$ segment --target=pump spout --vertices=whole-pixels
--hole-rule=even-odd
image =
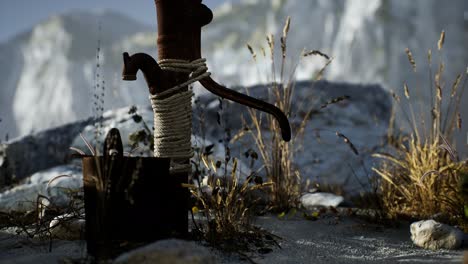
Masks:
[[[127,52],[123,52],[123,59],[124,63],[122,73],[122,79],[128,81],[132,81],[137,79],[137,74],[138,70],[141,70],[144,76],[151,94],[155,94],[157,91],[157,87],[161,87],[162,71],[158,64],[150,55],[143,53],[137,53],[131,56]]]

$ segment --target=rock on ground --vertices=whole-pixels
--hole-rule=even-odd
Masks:
[[[49,224],[51,234],[53,238],[63,240],[83,240],[85,237],[85,219],[79,219],[70,214],[66,214],[59,216],[55,217]]]
[[[82,187],[82,178],[81,169],[75,166],[69,165],[64,165],[38,172],[32,175],[26,182],[22,184],[0,193],[0,212],[19,211],[30,211],[36,209],[38,195],[42,195],[49,198],[50,202],[57,206],[67,206],[70,198],[66,190],[77,190]]]
[[[0,144],[0,188],[9,185],[13,181],[19,181],[30,176],[34,173],[43,170],[65,164],[69,161],[71,152],[69,148],[75,138],[87,125],[92,123],[91,120],[84,120],[49,129],[23,137],[15,139],[7,144]]]
[[[328,207],[338,207],[344,200],[345,199],[341,196],[336,195],[331,193],[318,192],[316,193],[308,193],[303,195],[300,199],[302,205],[307,209],[312,209],[315,207],[321,206]]]
[[[116,264],[148,264],[152,263],[167,264],[212,264],[216,263],[209,250],[195,242],[191,242],[177,239],[170,239],[168,240],[162,240],[128,252],[118,257],[115,261]]]
[[[379,85],[356,85],[322,81],[318,82],[297,82],[293,99],[296,103],[292,107],[291,125],[296,126],[301,122],[303,113],[310,108],[320,110],[312,116],[309,124],[305,129],[304,142],[298,141],[291,145],[297,150],[294,162],[300,170],[303,179],[322,184],[331,184],[343,186],[349,193],[362,191],[369,183],[366,173],[375,161],[368,154],[378,150],[385,137],[391,108],[390,96]],[[73,162],[79,162],[79,160],[70,160],[70,146],[76,147],[89,154],[89,150],[79,135],[81,132],[90,143],[94,140],[95,130],[91,120],[72,123],[13,140],[0,147],[0,189],[11,188],[8,181],[23,181],[35,173]],[[214,160],[224,160],[224,149],[223,140],[229,136],[226,130],[230,130],[230,138],[242,129],[242,115],[248,120],[247,107],[234,103],[223,102],[223,127],[216,122],[220,111],[218,98],[210,94],[201,96],[193,106],[194,110],[192,145],[197,147],[214,143],[213,152]],[[108,111],[102,116],[101,143],[105,134],[110,128],[115,127],[120,130],[126,151],[130,151],[128,137],[130,133],[143,129],[142,122],[136,123],[128,111],[128,107]],[[249,175],[251,168],[242,164],[251,164],[251,159],[244,154],[250,149],[256,150],[253,138],[248,135],[237,142],[230,144],[231,157],[239,158],[238,171],[243,176]],[[266,92],[268,88],[264,84],[248,88],[251,95],[267,101]],[[139,106],[138,111],[151,129],[152,126],[152,109]],[[31,193],[19,199],[29,201],[37,195],[44,188],[30,186],[21,191]],[[348,94],[349,99],[322,109],[321,106],[331,99]],[[359,153],[357,156],[336,132],[340,132],[351,141]],[[4,210],[1,204],[15,196],[11,193],[3,192],[0,201],[0,211]],[[199,118],[201,108],[204,112],[204,127],[203,131]],[[134,155],[148,155],[147,147],[137,151]],[[253,167],[253,172],[260,168],[262,162],[256,161]],[[263,131],[267,141],[271,135],[266,127]],[[306,98],[304,110],[299,108],[302,103],[297,100]],[[232,166],[228,165],[228,175]],[[239,92],[246,92],[241,87]],[[218,170],[221,174],[225,170]]]
[[[299,169],[303,179],[318,183],[322,186],[331,185],[343,186],[345,191],[349,193],[358,194],[362,191],[372,190],[369,181],[370,168],[378,161],[369,155],[378,151],[385,151],[385,142],[392,104],[391,97],[380,85],[359,85],[344,83],[334,83],[326,81],[317,82],[297,82],[294,87],[291,110],[290,122],[292,127],[299,127],[307,111],[314,110],[306,127],[303,141],[300,136],[291,145],[291,149],[298,151],[294,155],[294,163]],[[207,137],[213,142],[224,139],[225,129],[216,124],[220,110],[218,99],[208,94],[199,98],[198,103],[204,111],[205,132]],[[250,119],[248,108],[242,105],[224,100],[221,118],[226,129],[230,131],[232,136],[244,129],[243,118],[249,123]],[[258,152],[253,137],[248,134],[230,146],[232,156],[237,155],[248,165],[251,161],[243,155],[247,150],[252,149]],[[239,92],[246,93],[247,88],[250,95],[259,99],[271,102],[268,97],[268,85],[258,85],[246,88],[238,88]],[[266,125],[266,114],[262,114],[262,133],[266,142],[270,142],[271,134]],[[349,99],[321,108],[325,103],[342,96],[349,96]],[[342,137],[337,136],[336,131],[347,137],[358,152],[358,156],[350,147],[350,144],[345,143]],[[195,121],[194,126],[194,132],[200,131],[203,126]],[[261,162],[254,163],[254,171],[260,168]],[[297,130],[293,129],[293,141]]]
[[[460,230],[451,226],[437,222],[433,220],[423,220],[411,224],[410,228],[412,241],[418,246],[428,249],[434,250],[443,249],[457,249],[461,247],[463,243],[464,233]]]

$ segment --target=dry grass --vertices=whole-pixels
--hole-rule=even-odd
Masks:
[[[248,177],[245,181],[241,183],[236,175],[237,169],[237,159],[233,159],[233,166],[230,175],[218,176],[218,170],[223,170],[221,162],[215,161],[208,155],[201,155],[203,169],[196,165],[195,176],[195,184],[187,186],[197,202],[192,208],[193,221],[198,234],[211,245],[222,250],[233,251],[243,254],[254,249],[269,251],[276,243],[273,235],[257,227],[252,224],[252,219],[256,205],[259,200],[257,196],[259,192],[271,186],[271,183],[264,183],[260,181],[255,177]],[[203,185],[199,179],[203,174],[206,180]],[[198,220],[194,219],[197,215]]]
[[[287,211],[298,206],[298,201],[301,191],[302,178],[298,169],[294,164],[294,158],[295,154],[302,144],[304,130],[311,116],[316,110],[311,108],[306,110],[301,114],[297,113],[293,113],[292,103],[295,87],[295,74],[298,66],[302,59],[311,56],[319,56],[325,58],[327,61],[325,65],[317,74],[315,79],[320,80],[325,69],[332,60],[325,54],[319,51],[303,51],[295,65],[294,64],[287,79],[285,75],[287,52],[287,40],[290,27],[290,18],[288,17],[285,23],[280,41],[281,59],[279,73],[279,77],[277,73],[275,57],[275,39],[273,35],[268,35],[266,39],[268,45],[269,55],[266,54],[265,49],[261,49],[264,57],[269,56],[271,64],[271,84],[268,89],[269,99],[279,108],[284,112],[289,119],[293,116],[302,116],[302,120],[297,125],[292,127],[293,136],[290,142],[284,142],[280,136],[280,129],[275,119],[270,116],[263,117],[263,114],[249,108],[248,113],[250,118],[250,122],[244,121],[244,127],[247,129],[240,132],[234,137],[233,142],[248,134],[253,137],[254,141],[264,165],[264,169],[268,180],[273,183],[272,190],[270,194],[271,205],[271,209],[278,212]],[[247,45],[254,61],[257,63],[257,54],[251,45]],[[265,126],[269,132],[265,132]],[[301,104],[296,101],[295,104]],[[266,126],[264,123],[266,119]]]
[[[68,222],[80,219],[84,219],[84,214],[83,191],[78,189],[63,188],[59,187],[67,196],[68,204],[65,206],[58,206],[51,201],[48,197],[39,194],[35,201],[29,201],[34,205],[35,209],[31,211],[23,212],[9,211],[11,212],[0,212],[0,230],[5,229],[13,230],[18,235],[23,235],[30,239],[34,239],[38,238],[42,240],[49,241],[49,251],[51,250],[53,238],[52,229],[50,226],[50,222],[55,219],[59,222],[52,228],[55,228],[60,225],[67,225]],[[61,175],[54,178],[48,182],[48,189],[52,182],[59,178],[66,177],[71,177],[67,175]],[[63,216],[60,218],[55,218],[59,216]]]
[[[431,97],[427,113],[420,112],[420,116],[416,117],[414,110],[416,104],[412,99],[413,92],[408,84],[404,83],[404,99],[402,100],[397,94],[393,94],[396,104],[402,108],[403,117],[411,129],[408,136],[401,136],[391,139],[396,150],[391,154],[374,154],[383,161],[380,167],[372,169],[382,177],[381,186],[382,202],[388,216],[395,218],[403,216],[412,218],[425,219],[435,216],[442,221],[460,224],[464,217],[464,207],[466,203],[462,196],[462,178],[467,177],[468,169],[468,161],[460,161],[457,154],[456,150],[451,147],[455,130],[461,128],[459,106],[466,84],[468,72],[458,75],[452,83],[450,93],[446,92],[447,88],[443,78],[445,63],[440,59],[435,76],[432,75],[432,51],[429,50],[428,55]],[[417,71],[416,62],[410,50],[406,48],[406,53],[413,71]],[[442,31],[438,44],[438,53],[442,52],[445,35]],[[407,104],[409,111],[403,108],[403,104]],[[429,116],[429,120],[424,120]],[[391,124],[391,129],[395,125]]]
[[[462,216],[463,210],[463,200],[459,189],[461,174],[465,173],[467,164],[452,161],[446,150],[440,147],[442,143],[438,140],[428,141],[421,143],[413,138],[411,138],[403,142],[408,143],[407,147],[402,145],[397,155],[377,154],[374,156],[384,159],[383,165],[379,168],[374,170],[382,177],[381,189],[384,208],[390,217],[407,216],[414,218],[422,218],[426,219],[438,215],[453,220]]]
[[[84,219],[84,193],[82,188],[75,189],[53,186],[51,184],[61,178],[72,177],[69,175],[58,175],[47,182],[47,194],[53,188],[58,188],[66,195],[67,205],[57,205],[47,195],[38,194],[35,201],[24,201],[34,205],[35,210],[24,212],[18,212],[14,211],[8,212],[0,212],[0,230],[9,228],[16,230],[17,235],[24,235],[30,239],[37,238],[49,240],[51,244],[53,237],[51,232],[52,228],[48,225],[57,215],[62,217],[57,219],[57,223],[54,227],[67,224],[67,222],[79,219]],[[93,156],[98,152],[85,137],[79,134]],[[79,156],[86,155],[83,150],[72,147],[70,149],[78,153]]]
[[[196,117],[198,117],[201,139],[195,148],[196,155],[192,162],[194,169],[192,176],[192,184],[187,185],[194,199],[191,210],[194,227],[192,234],[198,239],[204,240],[214,247],[222,250],[236,252],[249,260],[249,254],[256,250],[265,253],[271,251],[271,247],[276,245],[275,236],[253,225],[252,220],[260,208],[261,196],[271,187],[272,183],[264,183],[261,177],[253,173],[245,175],[238,166],[238,159],[231,157],[230,144],[230,131],[227,125],[229,116],[225,115],[223,99],[219,99],[219,105],[217,115],[217,122],[224,134],[223,138],[220,142],[224,148],[224,158],[213,156],[215,144],[206,145],[205,134],[205,127],[206,123],[204,109],[199,100],[195,100],[196,110]],[[251,169],[259,156],[250,149],[243,154],[250,159]]]

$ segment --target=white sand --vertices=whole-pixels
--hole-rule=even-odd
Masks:
[[[275,216],[258,217],[256,223],[275,234],[283,238],[280,242],[281,248],[274,248],[273,252],[264,255],[252,254],[251,258],[257,263],[295,263],[401,263],[463,263],[463,250],[449,250],[433,251],[421,249],[411,243],[408,223],[396,228],[392,228],[369,224],[361,220],[348,217],[342,217],[337,219],[333,216],[325,217],[315,221],[309,221],[297,216],[290,219],[279,219]],[[0,263],[58,263],[65,257],[75,258],[85,257],[85,241],[54,241],[52,252],[48,252],[49,241],[30,240],[2,232],[0,232]],[[213,252],[217,257],[219,263],[250,263],[235,255],[228,255],[218,252]]]

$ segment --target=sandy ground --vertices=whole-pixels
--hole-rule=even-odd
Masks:
[[[280,244],[282,248],[276,250],[262,258],[255,258],[256,263],[463,263],[463,250],[449,250],[433,251],[421,249],[415,246],[410,239],[409,224],[402,224],[397,228],[389,228],[370,224],[358,219],[346,217],[337,219],[333,217],[320,219],[316,221],[307,221],[298,217],[287,220],[280,220],[276,217],[261,217],[256,221],[259,225],[283,238]]]
[[[413,245],[410,239],[409,224],[403,224],[396,228],[390,228],[370,224],[358,219],[347,217],[342,217],[338,219],[334,217],[327,217],[314,221],[309,221],[299,217],[294,217],[290,219],[279,219],[275,216],[266,216],[257,218],[256,224],[283,238],[279,242],[281,248],[277,248],[272,252],[264,255],[256,254],[250,257],[257,263],[352,263],[463,263],[463,250],[449,250],[433,251],[421,249]],[[33,241],[0,231],[0,263],[60,263],[65,258],[78,258],[86,256],[85,241],[53,241],[52,246],[52,252],[48,253],[49,245],[48,241]],[[228,256],[224,254],[213,252],[219,263],[250,263],[234,255]]]
[[[33,240],[4,232],[0,232],[0,263],[5,264],[9,263],[20,264],[35,264],[64,263],[63,260],[67,258],[81,258],[86,256],[86,241],[58,241],[56,240],[52,241],[52,251],[49,253],[49,248],[50,244],[49,241],[45,241],[37,239]]]

